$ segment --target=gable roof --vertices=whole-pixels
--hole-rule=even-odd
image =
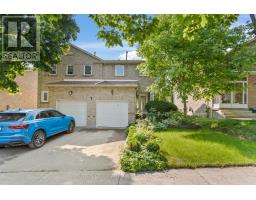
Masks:
[[[70,46],[80,51],[85,54],[90,56],[98,60],[99,61],[94,62],[96,63],[107,64],[140,64],[144,62],[144,60],[105,60],[81,48],[71,43],[70,42]]]
[[[100,61],[103,61],[103,59],[102,59],[99,57],[98,57],[95,55],[77,46],[71,43],[70,42],[70,46],[88,55]]]
[[[140,64],[144,62],[143,60],[103,60],[100,62],[98,63],[109,64]]]

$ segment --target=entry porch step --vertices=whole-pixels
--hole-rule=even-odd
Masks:
[[[241,119],[248,120],[252,119],[256,119],[256,113],[251,113],[253,112],[247,109],[222,109],[217,112],[224,118],[228,118]]]

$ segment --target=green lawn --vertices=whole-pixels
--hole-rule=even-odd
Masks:
[[[230,166],[249,165],[256,164],[256,142],[241,140],[238,138],[228,135],[212,130],[203,129],[197,130],[175,129],[168,129],[170,130],[156,132],[155,134],[160,140],[160,149],[165,155],[168,161],[168,166],[171,168],[180,168],[187,167],[191,168],[200,167],[215,167]]]

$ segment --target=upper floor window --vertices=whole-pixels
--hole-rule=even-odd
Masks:
[[[66,75],[74,75],[74,66],[72,65],[68,65],[66,69]]]
[[[84,68],[84,75],[92,75],[92,66],[90,65],[85,65]]]
[[[124,76],[125,72],[124,67],[124,65],[116,65],[115,68],[115,76]]]
[[[57,75],[57,66],[55,65],[53,66],[52,66],[49,72],[49,75]]]

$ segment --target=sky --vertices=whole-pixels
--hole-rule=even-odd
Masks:
[[[130,60],[139,59],[139,58],[136,54],[136,47],[130,47],[126,44],[125,43],[123,47],[116,46],[111,48],[107,48],[103,40],[97,39],[97,33],[98,29],[95,24],[88,16],[89,15],[75,15],[75,18],[76,22],[80,28],[80,33],[79,33],[76,41],[72,42],[72,43],[81,48],[92,53],[96,52],[97,56],[103,59],[109,60],[114,59],[125,59],[125,52],[128,51],[128,59]],[[248,14],[244,15],[240,15],[237,22],[233,23],[231,27],[237,26],[243,24],[245,24],[250,19]]]
[[[80,33],[79,33],[76,41],[72,42],[72,43],[81,48],[92,53],[96,52],[96,55],[101,58],[109,60],[114,59],[124,59],[125,57],[125,52],[129,50],[129,59],[133,59],[137,58],[136,53],[136,47],[130,47],[126,44],[122,47],[116,46],[112,48],[107,48],[103,40],[97,39],[97,35],[98,29],[95,24],[94,21],[89,18],[88,15],[76,15],[75,18],[76,22],[80,28]]]

